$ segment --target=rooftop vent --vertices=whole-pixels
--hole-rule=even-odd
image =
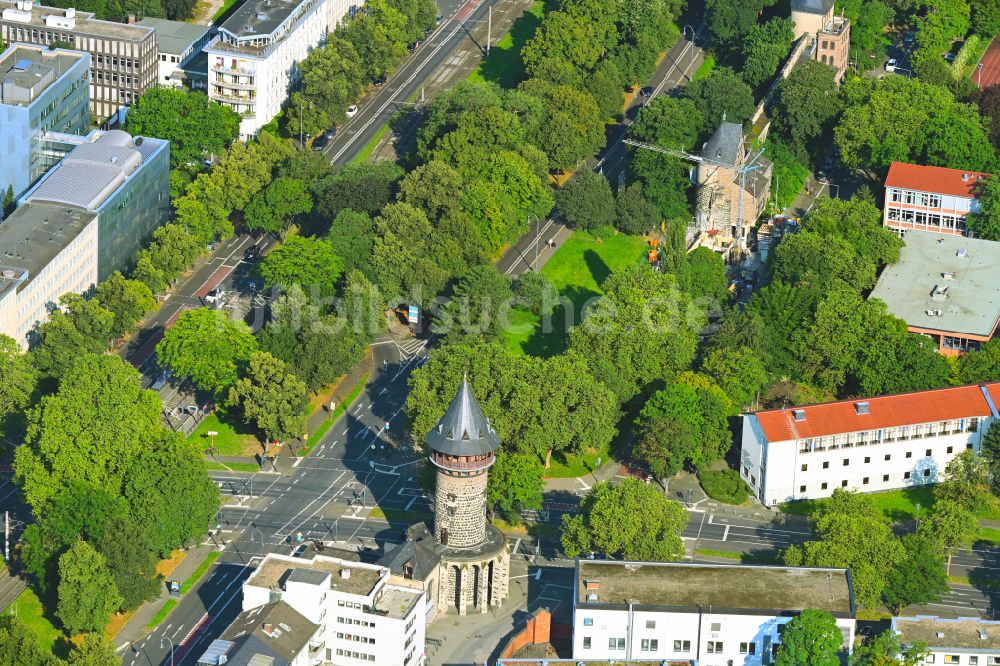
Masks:
[[[945,285],[935,285],[935,286],[931,294],[931,299],[939,301],[944,300],[948,297],[949,291],[949,287]]]
[[[585,580],[584,585],[585,589],[590,590],[595,590],[600,589],[600,580]]]
[[[939,638],[944,638],[944,633],[943,631],[939,631],[937,632],[936,633],[936,637]]]
[[[806,418],[806,412],[802,409],[794,409],[793,412],[793,417],[795,421],[804,421]]]
[[[870,414],[870,403],[866,401],[855,403],[855,409],[857,414],[861,415]]]
[[[257,20],[261,20],[262,21],[267,19],[267,14],[263,12],[257,12],[256,15]]]
[[[971,176],[967,173],[963,173],[962,176],[962,181],[967,183]]]
[[[349,568],[342,568],[339,572],[341,578],[346,580],[350,578],[351,572]]]
[[[598,595],[595,593],[589,593],[587,596],[587,601],[592,603],[596,603],[598,600]]]
[[[949,272],[943,272],[942,274],[942,278],[946,280],[954,280],[955,276],[954,272],[947,271]]]
[[[270,637],[274,636],[275,629],[273,624],[269,623],[264,623],[262,627],[263,633]]]
[[[988,638],[988,634],[986,630],[984,629],[980,629],[978,630],[977,631],[978,635],[981,640],[985,640]]]
[[[929,309],[924,311],[927,316],[938,317],[943,316],[943,310],[939,309]]]
[[[956,253],[956,257],[962,258],[966,257],[968,251],[964,248],[960,248]]]

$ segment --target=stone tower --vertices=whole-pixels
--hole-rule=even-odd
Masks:
[[[490,606],[498,606],[507,595],[509,572],[509,552],[503,535],[488,522],[486,514],[488,469],[495,461],[495,454],[500,445],[499,437],[482,412],[472,393],[467,381],[463,380],[461,387],[444,415],[426,438],[431,461],[436,467],[435,513],[433,535],[442,552],[440,591],[437,600],[439,608],[455,607],[461,615],[471,606],[484,614]]]

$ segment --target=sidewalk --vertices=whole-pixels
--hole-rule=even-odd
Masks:
[[[117,647],[140,640],[153,630],[146,629],[149,623],[172,597],[167,590],[167,584],[165,580],[159,599],[142,605],[112,640],[113,644]],[[188,550],[186,556],[169,576],[169,580],[185,581],[200,566],[212,551],[218,550],[217,546],[200,544]],[[208,576],[211,572],[207,572],[203,578]],[[177,597],[179,602],[184,597]],[[191,590],[189,594],[195,591]]]

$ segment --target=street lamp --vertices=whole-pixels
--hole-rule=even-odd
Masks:
[[[214,438],[219,433],[216,431],[208,431],[207,434],[210,438],[210,448],[213,456],[215,456]]]
[[[165,637],[170,645],[170,662],[171,666],[174,666],[174,651],[175,647],[173,642],[171,638],[163,633],[160,637],[159,643],[161,650],[163,647],[163,640]]]

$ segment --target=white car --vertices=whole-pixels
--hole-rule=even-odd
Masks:
[[[888,60],[885,64],[884,68],[886,72],[891,73],[895,72],[897,65],[897,60],[893,58]]]
[[[353,118],[357,114],[359,109],[356,105],[351,105],[346,111],[347,118]]]

